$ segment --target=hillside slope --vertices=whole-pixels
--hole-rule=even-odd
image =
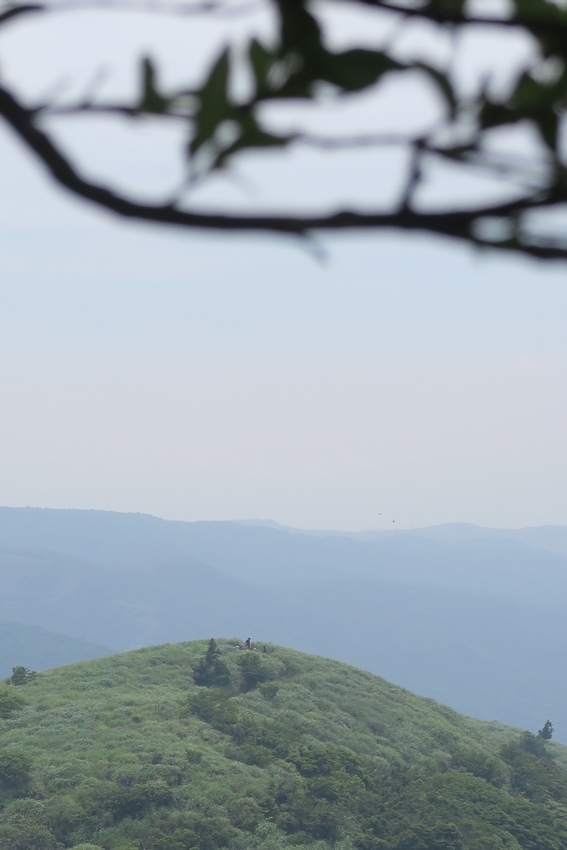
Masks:
[[[256,652],[239,652],[234,641],[222,640],[216,648],[205,641],[156,647],[48,671],[21,688],[3,686],[0,690],[0,847],[4,850],[56,850],[89,844],[108,850],[246,850],[284,850],[289,847],[354,850],[562,850],[567,844],[567,774],[552,761],[565,750],[536,737],[472,720],[360,670],[339,663],[269,645]],[[195,676],[210,684],[197,686]]]

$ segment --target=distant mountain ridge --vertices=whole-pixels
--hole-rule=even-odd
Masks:
[[[458,525],[459,533],[468,528],[468,535],[463,542],[436,538],[452,537],[455,525],[391,533],[383,531],[377,540],[359,539],[360,535],[312,532],[217,521],[189,523],[165,520],[142,514],[118,514],[114,512],[25,508],[0,508],[0,547],[52,550],[88,561],[117,566],[146,557],[184,557],[209,565],[232,577],[263,584],[298,580],[369,579],[453,589],[567,609],[567,556],[559,553],[564,541],[567,550],[567,527],[557,527],[503,531]],[[536,562],[539,580],[534,582]]]
[[[559,739],[567,741],[567,683],[561,673],[567,648],[567,558],[561,554],[567,528],[499,530],[462,525],[393,532],[349,534],[290,530],[266,524],[218,522],[181,523],[139,514],[68,510],[0,508],[0,619],[26,622],[119,650],[221,634],[264,634],[275,642],[356,664],[424,695],[442,700],[460,711],[536,730],[550,716]]]
[[[434,526],[411,529],[367,530],[356,532],[352,531],[299,529],[280,524],[271,520],[249,520],[237,522],[241,524],[277,528],[293,533],[320,536],[340,536],[362,541],[376,541],[403,536],[411,536],[436,540],[440,542],[462,543],[482,538],[493,540],[497,539],[513,541],[543,550],[553,554],[567,556],[567,526],[538,526],[510,529],[478,526],[471,523],[445,523]]]

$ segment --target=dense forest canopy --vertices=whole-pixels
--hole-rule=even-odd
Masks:
[[[46,26],[48,46],[53,16],[60,27],[90,5],[69,3],[5,4],[0,17],[0,58],[6,70],[0,86],[0,115],[61,186],[83,199],[128,218],[182,227],[304,235],[323,230],[395,229],[438,234],[470,244],[548,259],[567,259],[567,239],[563,225],[567,192],[564,132],[567,83],[567,7],[558,0],[511,0],[489,3],[472,0],[292,0],[262,0],[254,4],[236,0],[151,4],[153,16],[168,16],[187,31],[186,69],[169,82],[167,51],[150,51],[135,59],[138,81],[128,94],[113,94],[98,66],[76,87],[28,90],[11,70],[9,43],[15,29]],[[99,179],[83,162],[86,143],[73,150],[60,127],[76,118],[173,128],[179,143],[166,149],[166,155],[180,158],[180,179],[150,199],[135,187],[123,188],[111,173]],[[110,34],[117,11],[145,11],[145,4],[115,2],[98,7]],[[195,47],[202,26],[219,27],[220,39],[209,42],[205,58]],[[30,57],[47,81],[55,50],[44,54]]]

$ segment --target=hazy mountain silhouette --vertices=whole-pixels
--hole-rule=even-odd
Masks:
[[[62,666],[83,660],[89,660],[113,653],[109,648],[76,638],[46,630],[34,625],[9,622],[0,622],[0,679],[10,676],[15,666],[23,666],[35,671],[39,671]]]

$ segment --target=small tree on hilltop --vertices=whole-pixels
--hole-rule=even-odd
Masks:
[[[37,673],[21,665],[12,668],[12,674],[8,680],[10,684],[17,686],[22,686],[34,681]]]
[[[215,686],[219,687],[228,686],[230,683],[230,674],[227,666],[222,659],[220,651],[214,639],[211,638],[206,652],[204,656],[197,664],[194,670],[193,677],[195,684],[208,687]]]
[[[549,718],[545,723],[542,729],[538,730],[538,736],[545,740],[549,740],[553,737],[554,728]]]

